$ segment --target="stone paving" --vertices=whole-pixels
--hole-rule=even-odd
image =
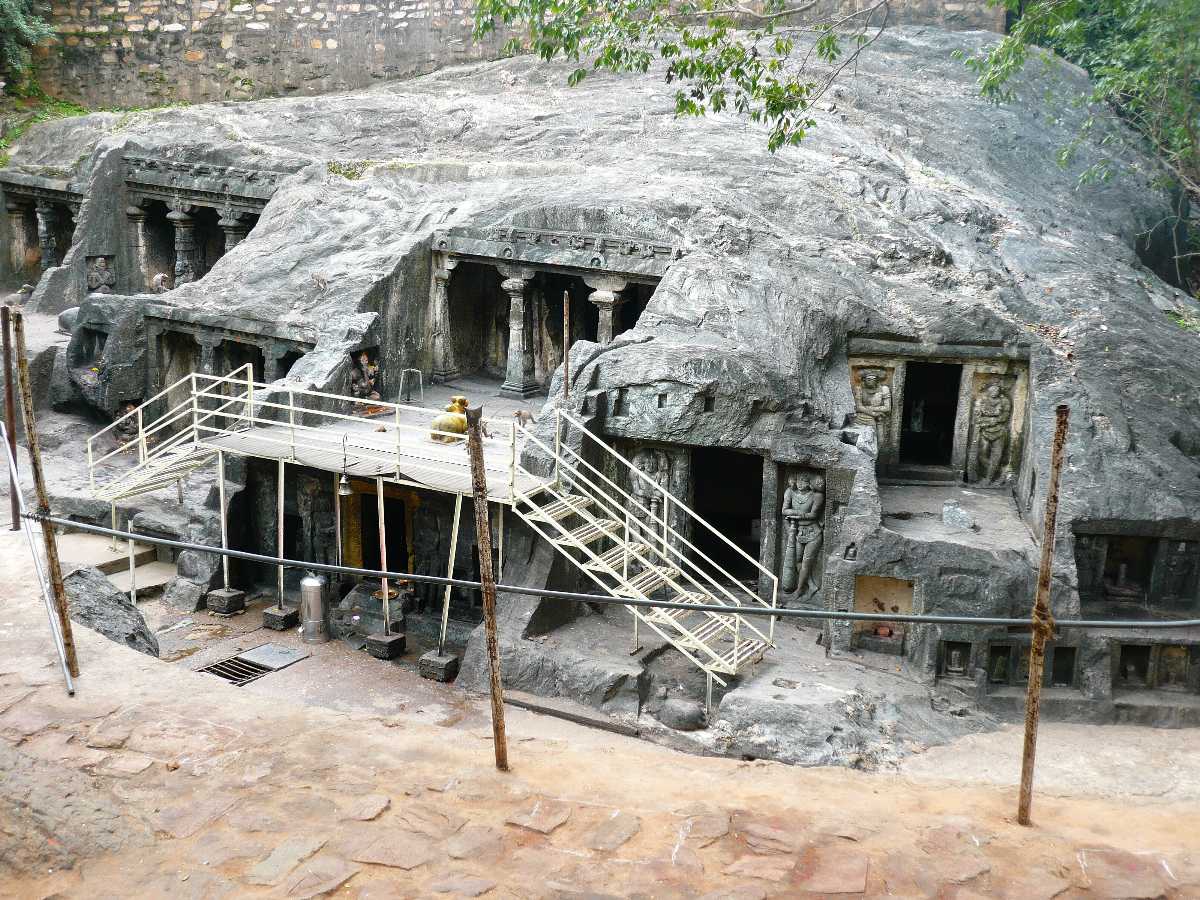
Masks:
[[[510,774],[493,769],[490,728],[479,714],[446,728],[409,716],[345,712],[256,693],[133,652],[79,628],[82,674],[74,699],[63,692],[27,561],[5,532],[0,543],[0,898],[105,898],[342,897],[350,898],[817,897],[1194,897],[1200,895],[1200,809],[1167,793],[1157,797],[1037,796],[1034,829],[1015,826],[1011,787],[949,782],[932,775],[900,776],[685,755],[651,744],[510,709]]]

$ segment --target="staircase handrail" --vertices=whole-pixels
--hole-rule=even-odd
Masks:
[[[668,541],[664,545],[670,552],[659,552],[656,531],[653,542],[647,541],[659,559],[680,566],[680,574],[686,577],[690,587],[698,588],[718,604],[723,604],[719,596],[713,596],[713,590],[725,595],[731,605],[731,614],[735,614],[737,608],[743,605],[726,586],[717,581],[706,570]],[[662,516],[657,516],[626,491],[564,444],[560,444],[560,452],[564,450],[590,470],[628,502],[634,504],[668,532],[710,564],[734,584],[741,585],[737,580],[675,529]],[[590,480],[576,478],[574,486],[585,493],[589,490],[603,496],[604,500],[594,497],[610,516],[624,517],[628,508],[627,504],[617,500]],[[549,453],[554,453],[548,445],[526,430],[526,439]],[[758,604],[773,607],[742,584],[741,589]],[[628,550],[642,565],[657,565],[633,549]],[[689,591],[668,578],[668,583],[682,594]],[[748,626],[766,640],[772,640],[748,622]],[[686,572],[685,568],[696,572],[703,581],[697,580],[697,575]],[[615,540],[621,540],[618,535],[610,535]],[[517,466],[524,472],[530,474],[524,467]]]
[[[595,442],[604,448],[627,469],[643,478],[657,489],[667,499],[663,506],[664,514],[657,514],[573,450],[566,441],[559,442],[559,451],[564,451],[609,485],[648,516],[667,533],[701,557],[732,583],[741,585],[744,591],[753,597],[758,604],[772,608],[777,605],[777,577],[730,542],[731,546],[737,549],[771,580],[773,586],[772,601],[765,601],[758,593],[747,588],[722,566],[713,560],[685,536],[672,526],[665,513],[668,504],[674,504],[723,538],[715,529],[680,500],[664,490],[638,470],[625,458],[594,436],[587,433]],[[553,456],[553,450],[526,430],[526,440],[531,440]],[[699,567],[693,565],[715,586],[722,590],[732,599],[727,590]],[[573,420],[574,424],[587,434],[579,421]],[[678,554],[681,559],[690,563],[686,556]]]
[[[86,442],[89,467],[93,472],[96,466],[112,457],[121,453],[137,442],[141,454],[140,461],[145,461],[146,455],[144,411],[186,383],[190,385],[195,377],[221,381],[231,380],[252,367],[251,363],[246,363],[227,376],[211,376],[195,373],[185,375],[127,413],[119,417],[105,427],[89,437]],[[121,423],[130,418],[138,418],[138,436],[98,458],[94,458],[94,445],[97,440],[114,429]],[[190,409],[191,399],[191,390],[188,399],[154,421],[156,425],[164,418],[175,415],[177,411],[186,406]],[[94,475],[92,481],[94,488]]]
[[[558,409],[557,413],[560,417],[576,427],[583,435],[623,464],[657,492],[670,498],[668,502],[672,502],[694,520],[702,525],[750,563],[771,581],[773,588],[773,601],[769,605],[773,607],[777,604],[778,576],[765,567],[760,562],[715,528],[682,501],[670,494],[660,485],[639,470],[613,448],[588,430],[583,422],[564,410]]]

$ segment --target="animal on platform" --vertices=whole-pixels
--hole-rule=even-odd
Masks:
[[[443,443],[455,443],[463,439],[457,435],[465,435],[467,428],[465,412],[469,404],[466,396],[454,395],[445,412],[435,417],[432,423],[431,440]]]

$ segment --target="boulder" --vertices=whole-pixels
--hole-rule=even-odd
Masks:
[[[705,727],[706,717],[703,705],[697,701],[679,698],[672,698],[664,701],[656,713],[657,717],[660,722],[668,727],[682,731],[693,731]]]
[[[72,620],[101,634],[113,641],[154,657],[159,656],[159,646],[156,638],[147,625],[142,615],[126,594],[116,589],[98,569],[87,567],[76,571],[64,580],[68,596],[70,615]]]

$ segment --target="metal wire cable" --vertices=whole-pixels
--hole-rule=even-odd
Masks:
[[[628,598],[498,584],[497,592],[579,602],[668,609],[682,609],[728,615],[768,616],[785,619],[890,622],[920,624],[1025,627],[1032,626],[1029,618],[982,617],[912,614],[883,614],[830,610],[811,610],[754,606],[686,603],[677,601]],[[481,582],[447,577],[378,570],[281,558],[245,551],[221,548],[113,529],[56,516],[25,513],[26,518],[87,532],[182,550],[209,553],[279,567],[363,576],[376,579],[403,580],[473,589],[483,588]],[[1190,628],[1200,627],[1200,619],[1156,621],[1121,620],[1078,620],[1056,619],[1056,628],[1071,628],[1124,630]]]

